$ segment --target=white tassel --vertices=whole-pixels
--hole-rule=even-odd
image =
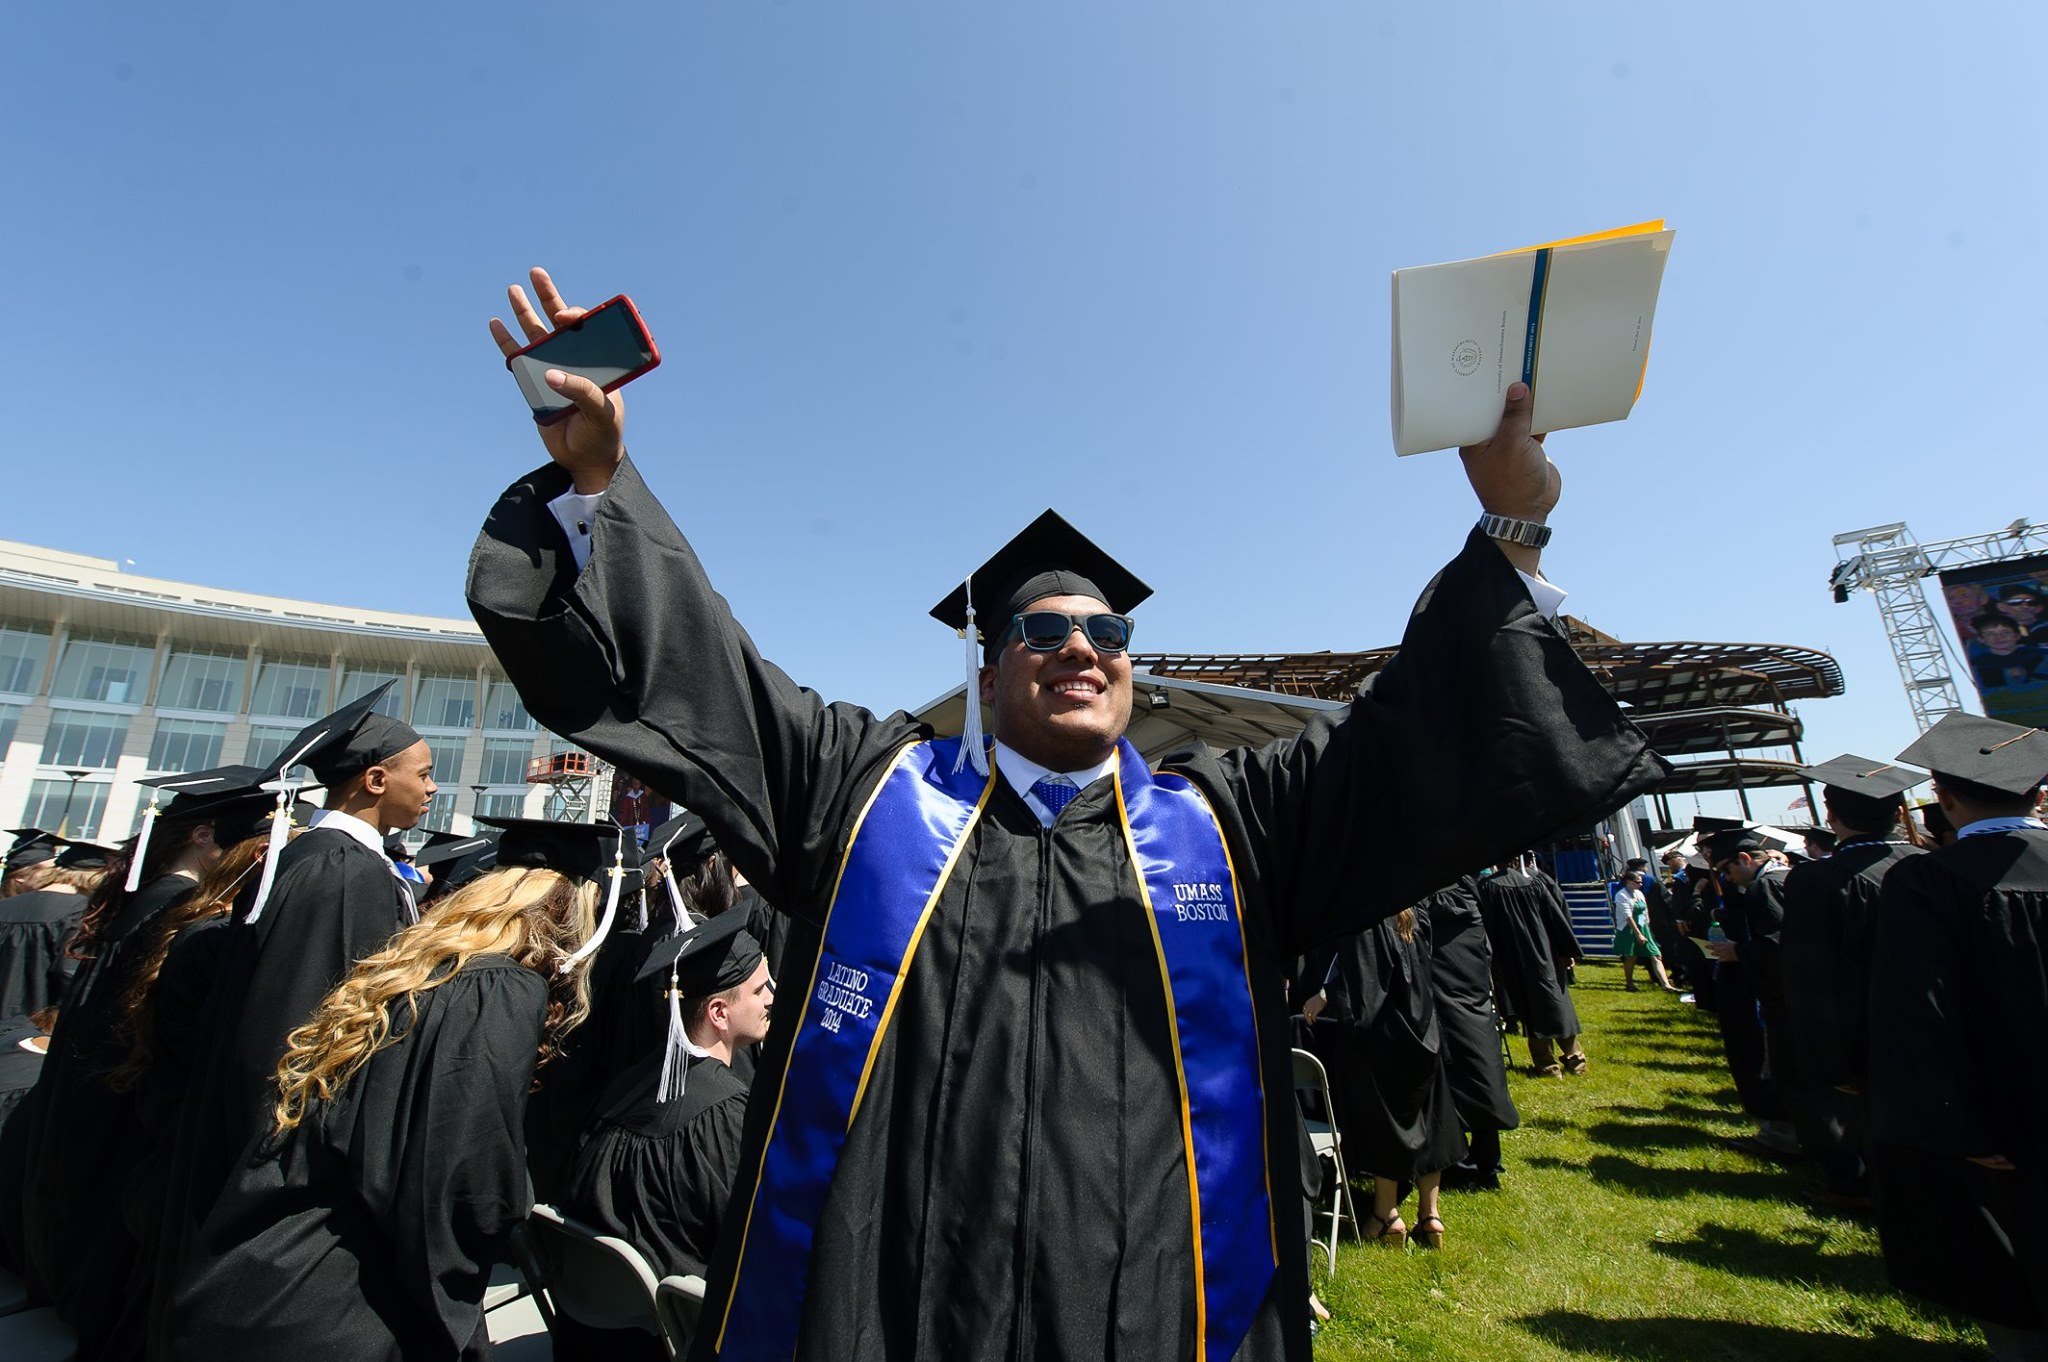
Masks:
[[[625,871],[623,865],[623,839],[615,851],[614,863],[609,872],[611,881],[602,917],[591,937],[558,966],[559,973],[566,974],[577,964],[595,952],[607,937],[617,913]]]
[[[693,925],[693,919],[686,909],[681,896],[672,862],[664,858],[664,879],[673,914],[676,933],[680,933]]]
[[[637,899],[635,932],[644,935],[648,926],[648,912],[644,891]]]
[[[280,856],[287,842],[291,821],[292,791],[288,788],[279,792],[277,808],[270,814],[271,826],[263,866],[263,871],[252,907],[245,920],[246,924],[254,924],[261,916],[273,888]]]
[[[967,599],[966,625],[962,633],[965,643],[965,669],[966,681],[964,695],[965,713],[961,749],[954,768],[956,774],[967,765],[972,765],[976,772],[985,777],[989,774],[982,719],[979,679],[981,660],[979,633],[972,598],[972,580],[970,575],[965,584]]]
[[[672,966],[667,994],[669,1014],[669,1021],[662,1068],[658,1084],[657,1097],[658,1103],[679,1099],[685,1091],[688,1066],[688,1042],[684,1024],[676,969]]]
[[[136,892],[140,885],[143,865],[151,839],[154,823],[159,815],[158,795],[152,790],[151,800],[144,814],[124,886],[124,892],[131,894]]]

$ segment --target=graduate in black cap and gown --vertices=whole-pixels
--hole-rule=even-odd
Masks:
[[[715,1255],[696,1355],[860,1362],[884,1358],[1309,1357],[1283,961],[1379,920],[1554,826],[1603,816],[1665,771],[1532,597],[1557,595],[1530,574],[1559,483],[1528,429],[1530,400],[1517,384],[1496,437],[1466,452],[1466,469],[1492,519],[1430,585],[1393,662],[1345,712],[1314,717],[1300,736],[1254,751],[1191,751],[1158,776],[1121,743],[1131,713],[1130,612],[1150,588],[1050,511],[973,572],[933,613],[968,636],[969,738],[936,742],[915,719],[826,702],[761,657],[622,448],[619,396],[558,374],[575,413],[538,430],[554,462],[516,483],[496,504],[472,555],[467,595],[492,648],[542,724],[642,777],[702,817],[747,880],[797,921],[783,968],[793,981],[763,1055],[733,1209]],[[537,271],[547,322],[516,292],[519,323],[534,339],[578,317]],[[1148,855],[1155,832],[1187,847],[1204,872],[1172,888],[1162,878],[1194,861]],[[925,521],[908,507],[885,531],[910,542]],[[1180,535],[1161,555],[1235,551]],[[993,751],[979,739],[978,695],[995,712]],[[945,811],[923,826],[900,818],[906,801]],[[845,608],[876,608],[853,584]]]
[[[1815,1198],[1843,1209],[1865,1209],[1869,1205],[1860,1099],[1869,1064],[1868,1020],[1871,1004],[1869,973],[1882,882],[1894,867],[1919,853],[1903,829],[1904,791],[1926,779],[1923,775],[1850,753],[1799,773],[1822,787],[1822,808],[1836,844],[1832,855],[1791,867],[1784,884],[1786,910],[1781,940],[1784,991],[1800,1086],[1785,1093],[1804,1149],[1821,1165],[1828,1187]]]
[[[731,1058],[766,1038],[776,984],[742,914],[727,912],[660,943],[646,961],[638,982],[659,985],[671,1028],[663,1048],[614,1075],[576,1157],[557,1207],[588,1227],[629,1242],[645,1256],[656,1276],[704,1276],[726,1217],[728,1200],[739,1169],[749,1087],[730,1067]],[[661,1348],[651,1337],[610,1331],[589,1339],[574,1327],[556,1332],[556,1357],[661,1357]]]
[[[273,1073],[267,1126],[242,1151],[197,1237],[205,1253],[189,1260],[173,1285],[162,1335],[174,1355],[230,1362],[363,1362],[488,1356],[482,1300],[492,1266],[505,1256],[507,1235],[530,1211],[522,1134],[524,1107],[537,1070],[583,1013],[586,956],[602,920],[616,914],[622,868],[618,830],[607,825],[522,822],[504,827],[496,870],[474,881],[360,963],[312,1010]]]
[[[1702,950],[1717,962],[1717,1012],[1734,1082],[1746,1111],[1758,1122],[1758,1134],[1736,1143],[1764,1156],[1796,1156],[1802,1149],[1785,1095],[1800,1084],[1783,982],[1781,951],[1786,867],[1773,859],[1761,833],[1745,826],[1711,833],[1704,853],[1722,884],[1723,900],[1718,919],[1727,940],[1711,942]]]
[[[79,961],[67,949],[88,909],[88,891],[101,879],[112,852],[89,844],[64,841],[22,848],[26,856],[47,852],[47,858],[30,862],[44,868],[35,888],[0,899],[0,1018],[22,1017],[62,1002]]]
[[[1497,1189],[1502,1171],[1500,1132],[1517,1128],[1520,1119],[1508,1090],[1503,1042],[1493,998],[1493,966],[1475,878],[1468,876],[1424,899],[1417,909],[1431,947],[1431,978],[1439,1025],[1443,1033],[1445,1065],[1459,1120],[1469,1141],[1463,1159],[1445,1170],[1445,1185]]]
[[[269,1126],[276,1067],[289,1035],[358,961],[377,951],[417,915],[413,894],[382,851],[387,832],[413,826],[425,815],[435,791],[430,747],[410,726],[375,711],[393,684],[389,681],[295,734],[272,765],[281,812],[299,788],[291,773],[303,765],[326,791],[325,804],[304,833],[288,840],[289,820],[274,819],[272,845],[221,944],[192,1062],[190,1088],[168,1158],[162,1272],[181,1271],[193,1231],[206,1216],[240,1152]]]
[[[37,828],[9,829],[12,841],[0,866],[4,866],[4,872],[0,872],[0,898],[11,897],[41,886],[42,870],[47,868],[67,840],[58,834]]]
[[[85,958],[57,1019],[41,1076],[24,1109],[27,1147],[22,1203],[26,1243],[25,1277],[77,1332],[86,1356],[140,1356],[141,1319],[129,1281],[139,1255],[121,1220],[121,1197],[144,1144],[133,1094],[112,1082],[132,1043],[125,1004],[155,924],[193,894],[202,878],[220,858],[226,840],[244,834],[267,802],[256,767],[233,766],[145,780],[151,798],[136,838],[109,860],[78,935],[76,951]]]
[[[1496,1005],[1506,1021],[1521,1028],[1528,1043],[1532,1070],[1542,1077],[1583,1071],[1588,1063],[1579,1041],[1580,1022],[1569,993],[1570,967],[1581,955],[1575,934],[1544,879],[1534,871],[1527,857],[1519,857],[1479,878],[1475,887],[1491,955]]]
[[[1955,844],[1894,865],[1880,889],[1871,982],[1869,1097],[1874,1130],[1879,1231],[1889,1277],[1897,1287],[1979,1319],[1996,1359],[2048,1356],[2048,828],[2039,816],[2043,781],[2048,779],[2048,733],[1959,713],[1945,718],[1898,758],[1932,771],[1937,801],[1958,835]]]

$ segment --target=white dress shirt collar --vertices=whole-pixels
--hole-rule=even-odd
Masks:
[[[1031,793],[1032,786],[1046,776],[1061,775],[1073,783],[1078,790],[1085,790],[1096,781],[1110,774],[1119,758],[1116,750],[1095,766],[1076,771],[1056,772],[1024,757],[998,740],[995,744],[996,765],[1006,780],[1045,826],[1050,826],[1056,815]]]
[[[315,812],[310,819],[309,829],[329,828],[343,833],[385,858],[383,838],[372,826],[354,816],[338,810],[323,808]]]

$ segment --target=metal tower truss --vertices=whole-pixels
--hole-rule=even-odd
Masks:
[[[1930,605],[1922,581],[1945,569],[1990,564],[2048,551],[2048,526],[2021,519],[1999,531],[1923,545],[1916,542],[1905,523],[1894,523],[1836,535],[1833,540],[1839,560],[1828,582],[1837,603],[1846,603],[1852,590],[1872,591],[1916,722],[1923,732],[1948,714],[1963,711],[1962,700],[1951,671],[1948,625]]]

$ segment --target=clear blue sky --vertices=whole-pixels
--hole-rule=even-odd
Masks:
[[[1054,504],[1160,588],[1140,615],[1142,647],[1208,651],[1350,648],[1391,642],[1420,583],[1456,546],[1475,510],[1453,455],[1394,459],[1386,416],[1389,271],[1662,215],[1677,228],[1646,393],[1630,421],[1552,440],[1568,484],[1547,571],[1574,592],[1568,608],[1621,637],[1795,641],[1839,656],[1849,696],[1803,707],[1812,755],[1893,753],[1913,735],[1872,601],[1830,603],[1833,532],[1902,518],[1931,540],[2048,516],[2040,450],[2044,218],[2037,60],[2048,31],[2041,7],[1367,5],[1363,3],[670,3],[638,5],[11,5],[0,107],[8,318],[0,342],[12,409],[0,435],[15,490],[0,501],[0,536],[127,559],[151,575],[351,604],[459,615],[467,545],[497,489],[544,457],[483,325],[529,264],[547,263],[575,300],[631,292],[665,348],[665,367],[630,390],[629,444],[766,653],[824,693],[881,707],[921,703],[954,681],[959,646],[923,613],[987,549]]]

